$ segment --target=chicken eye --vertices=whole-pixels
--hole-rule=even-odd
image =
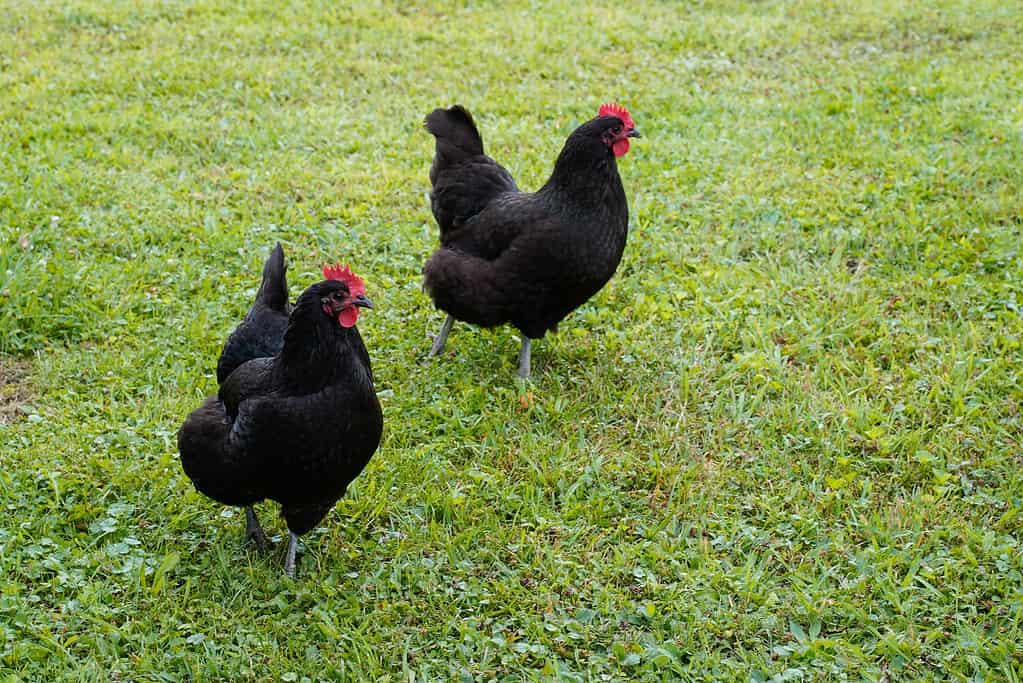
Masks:
[[[339,290],[340,291],[336,291],[332,294],[333,298],[338,299],[344,299],[344,293]]]
[[[616,135],[620,134],[622,130],[622,126],[616,126],[612,129],[612,133]]]

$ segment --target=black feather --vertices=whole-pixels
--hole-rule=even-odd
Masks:
[[[217,365],[217,383],[223,383],[238,366],[251,359],[272,356],[280,351],[291,308],[288,298],[288,288],[286,276],[286,266],[282,247],[278,242],[264,265],[261,284],[252,305],[243,320],[227,339]]]
[[[436,137],[435,153],[430,172],[431,184],[431,208],[441,230],[441,239],[444,243],[458,238],[461,228],[497,196],[518,191],[511,174],[503,167],[485,154],[481,137],[470,113],[458,104],[448,109],[436,109],[426,117],[426,129]]]
[[[483,142],[472,116],[462,105],[455,105],[448,109],[436,109],[425,117],[425,127],[436,139],[438,145],[433,165],[438,169],[457,164],[476,156],[484,156]],[[431,170],[431,181],[435,180]]]

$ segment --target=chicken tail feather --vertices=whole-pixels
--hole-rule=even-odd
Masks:
[[[278,242],[265,263],[262,275],[262,281],[256,298],[264,303],[270,309],[286,312],[288,301],[288,288],[286,276],[286,268],[284,253],[280,243]]]
[[[435,182],[437,176],[444,168],[461,162],[466,159],[484,154],[483,141],[470,112],[460,105],[455,105],[448,109],[436,109],[425,117],[425,127],[436,139],[436,150],[431,172],[431,182]]]

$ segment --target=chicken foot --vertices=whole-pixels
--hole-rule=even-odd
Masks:
[[[254,509],[251,505],[245,508],[246,520],[246,527],[245,540],[246,544],[253,543],[260,552],[264,552],[269,548],[270,544],[269,540],[261,526]]]
[[[527,335],[522,335],[522,342],[519,357],[519,365],[518,376],[524,379],[529,379],[531,372],[531,340]]]
[[[296,574],[296,557],[298,538],[299,536],[289,530],[289,543],[286,555],[284,572],[289,578],[294,579]]]
[[[453,315],[448,315],[441,328],[435,338],[428,356],[435,356],[441,352],[445,346],[446,340],[453,324],[454,320]]]

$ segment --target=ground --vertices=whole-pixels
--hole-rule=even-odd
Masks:
[[[993,1],[522,3],[136,2],[0,2],[0,500],[0,674],[7,680],[403,680],[932,680],[1015,681],[1023,677],[1021,358],[1023,151],[1023,5]],[[243,515],[197,495],[178,464],[174,434],[186,414],[213,390],[218,349],[253,297],[262,261],[277,239],[285,246],[294,294],[315,280],[324,261],[350,261],[377,306],[358,321],[375,365],[387,425],[381,449],[341,503],[305,541],[296,582],[282,576],[283,527],[271,504],[259,508],[278,545],[268,557],[242,549]],[[517,384],[515,332],[455,326],[442,359],[424,357],[443,318],[421,290],[421,267],[437,241],[427,197],[432,142],[420,123],[430,109],[460,101],[475,113],[489,151],[528,189],[542,184],[566,135],[608,99],[626,104],[644,136],[619,163],[631,210],[630,242],[618,274],[600,294],[534,347],[534,382]]]

